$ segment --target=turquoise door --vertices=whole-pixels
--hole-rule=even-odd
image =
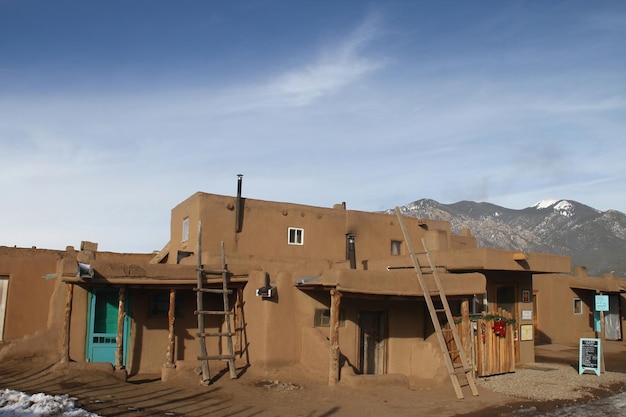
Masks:
[[[87,350],[87,359],[91,362],[108,362],[115,365],[116,342],[118,322],[118,291],[109,289],[94,289],[90,294],[90,307]],[[125,364],[128,326],[127,325],[128,316],[126,315],[124,322],[124,340],[122,364]]]

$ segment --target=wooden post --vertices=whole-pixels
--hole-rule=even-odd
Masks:
[[[235,306],[233,310],[234,314],[234,321],[235,345],[234,347],[235,351],[241,355],[242,351],[242,344],[243,322],[243,288],[237,287],[236,293]]]
[[[339,359],[340,355],[339,344],[339,326],[341,293],[332,288],[330,291],[331,298],[330,315],[330,333],[329,337],[330,355],[329,380],[329,385],[336,385],[339,379]]]
[[[466,357],[469,359],[469,363],[472,367],[475,361],[471,354],[471,326],[469,308],[469,299],[466,298],[461,301],[461,336],[462,348],[464,349]]]
[[[118,320],[117,327],[116,348],[115,359],[116,363],[115,370],[121,370],[125,368],[123,362],[123,343],[124,341],[123,336],[124,330],[125,308],[125,286],[120,286],[118,294]]]
[[[175,349],[175,333],[174,335],[175,327],[175,313],[176,289],[170,289],[169,298],[168,321],[168,344],[166,356],[166,361],[165,366],[172,369],[175,365],[174,355]]]
[[[66,286],[66,299],[65,308],[64,325],[62,345],[62,355],[61,362],[66,363],[70,361],[69,347],[70,335],[71,316],[72,308],[73,296],[73,292],[74,284],[68,283]]]

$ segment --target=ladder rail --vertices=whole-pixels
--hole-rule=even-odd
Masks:
[[[199,220],[198,227],[197,260],[197,286],[193,289],[196,293],[196,310],[193,312],[197,315],[198,330],[196,334],[199,344],[199,352],[198,359],[201,365],[200,372],[203,384],[211,384],[211,378],[208,360],[227,360],[229,365],[230,377],[235,380],[237,376],[232,338],[236,334],[232,331],[231,318],[235,313],[230,311],[229,295],[233,293],[229,286],[229,272],[227,268],[224,241],[221,242],[221,253],[222,267],[220,272],[222,279],[222,289],[203,288],[205,277],[208,274],[215,274],[215,270],[205,270],[201,259],[202,248],[201,244],[202,240],[202,222]],[[206,337],[218,337],[221,342],[223,336],[226,338],[226,354],[209,355],[206,344]],[[215,294],[222,294],[223,310],[204,310],[204,293]],[[223,316],[225,329],[215,332],[207,332],[205,325],[205,315],[214,316]]]
[[[221,244],[222,266],[222,278],[223,300],[225,319],[224,318],[227,336],[226,336],[229,370],[231,379],[236,379],[237,377],[236,369],[234,361],[234,352],[232,338],[231,316],[235,313],[230,311],[228,282],[229,278],[226,261],[224,241],[222,241]]]
[[[460,351],[463,351],[463,354],[459,355],[464,370],[471,368],[471,367],[463,349],[461,348],[462,344],[458,331],[454,323],[454,317],[452,316],[450,307],[446,296],[445,295],[439,274],[437,269],[433,267],[433,277],[435,281],[437,289],[440,291],[440,299],[444,307],[447,322],[450,323],[450,327],[453,335],[453,340]],[[425,249],[427,258],[430,265],[434,265],[430,252],[427,247],[427,244],[424,238],[422,238],[422,243]]]
[[[202,246],[201,242],[202,240],[202,222],[199,220],[198,225],[197,260],[197,286],[198,290],[196,294],[197,311],[203,311],[203,293],[201,290],[203,286],[204,274],[201,256]],[[198,337],[200,357],[206,357],[208,356],[206,344],[204,315],[202,314],[197,314],[198,331],[199,335]],[[211,378],[208,362],[205,358],[200,360],[201,366],[201,373],[202,383],[209,383]]]
[[[451,352],[443,335],[443,331],[440,320],[438,315],[438,311],[443,311],[450,326],[458,352],[453,352],[458,354],[462,362],[461,366],[464,372],[469,386],[474,396],[478,395],[478,393],[473,376],[473,371],[469,365],[456,328],[447,299],[443,290],[442,284],[436,267],[427,246],[425,239],[421,239],[425,252],[435,284],[437,290],[430,290],[426,284],[423,272],[410,238],[409,234],[399,207],[396,207],[396,213],[409,251],[410,257],[418,279],[419,284],[422,290],[442,353],[445,364],[458,399],[464,398],[459,379],[451,357]],[[437,294],[442,304],[443,309],[436,309],[434,305],[432,294]]]

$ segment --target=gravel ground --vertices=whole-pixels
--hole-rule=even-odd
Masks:
[[[606,372],[598,376],[593,373],[587,373],[579,374],[577,369],[568,364],[550,363],[532,363],[518,369],[513,373],[499,375],[477,379],[478,386],[496,392],[527,400],[546,401],[571,401],[588,400],[599,398],[601,393],[609,391],[613,392],[626,391],[626,373]]]

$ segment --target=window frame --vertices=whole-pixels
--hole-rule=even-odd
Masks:
[[[185,217],[183,220],[182,225],[182,231],[181,242],[188,242],[189,240],[189,231],[190,221],[189,217]]]
[[[573,314],[576,315],[581,315],[583,314],[583,310],[582,299],[578,297],[574,297],[573,300]]]
[[[304,245],[304,230],[303,228],[293,227],[288,227],[288,244],[291,245],[300,246]],[[294,233],[293,236],[293,240],[292,237],[292,232]]]
[[[403,241],[399,240],[391,240],[390,246],[390,250],[391,256],[401,256],[402,254],[402,245]]]
[[[317,327],[326,328],[330,327],[330,309],[315,309],[314,318],[314,327],[319,328]],[[345,327],[346,313],[345,309],[340,309],[339,312],[339,324],[338,322],[339,327]]]

